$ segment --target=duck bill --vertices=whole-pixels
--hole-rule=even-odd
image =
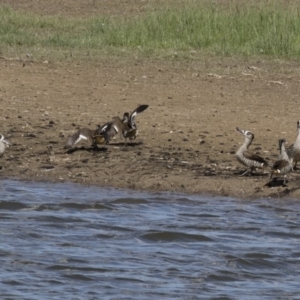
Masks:
[[[7,146],[11,146],[11,143],[4,139],[4,140],[1,141],[7,145]]]
[[[238,127],[236,127],[236,130],[244,135],[244,130],[243,130]]]

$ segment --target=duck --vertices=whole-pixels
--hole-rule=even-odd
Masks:
[[[263,158],[249,151],[248,149],[254,139],[254,135],[252,132],[245,130],[239,129],[241,128],[236,127],[236,130],[242,134],[243,134],[245,138],[244,142],[241,147],[237,150],[236,155],[237,160],[242,164],[247,167],[247,170],[240,176],[243,176],[249,173],[252,174],[254,169],[260,168],[264,168],[268,166],[268,162]]]
[[[116,116],[114,117],[113,117],[111,121],[106,124],[103,128],[101,132],[101,135],[104,136],[104,137],[108,144],[117,134],[121,134],[119,135],[122,136],[123,131],[128,129],[128,125],[119,118],[121,117]]]
[[[109,143],[111,139],[112,139],[118,134],[125,139],[125,142],[123,146],[127,144],[127,139],[133,140],[137,138],[138,132],[135,120],[136,115],[142,112],[146,109],[147,109],[149,105],[139,105],[132,113],[126,112],[123,114],[123,118],[121,119],[117,116],[113,117],[112,121],[106,124],[108,125],[103,129],[102,135],[104,136]]]
[[[87,141],[94,147],[98,147],[98,145],[108,144],[118,133],[125,138],[125,145],[127,138],[131,139],[135,139],[138,133],[137,128],[135,121],[135,116],[140,113],[147,109],[149,105],[139,105],[131,114],[127,112],[124,113],[122,121],[118,116],[113,117],[111,121],[107,122],[101,126],[97,124],[97,128],[95,130],[87,128],[82,128],[77,131],[70,137],[68,139],[64,147],[64,148],[68,150],[73,148],[77,144],[81,141]]]
[[[137,125],[136,125],[135,121],[135,117],[140,113],[147,109],[150,106],[145,104],[137,107],[131,114],[127,112],[124,113],[122,122],[125,124],[127,124],[127,128],[125,125],[122,134],[125,140],[125,144],[127,143],[127,139],[131,140],[135,140],[138,135]]]
[[[272,167],[269,180],[269,184],[271,182],[274,175],[283,175],[284,180],[283,185],[286,185],[286,182],[287,174],[291,172],[293,169],[292,161],[290,159],[285,148],[285,146],[286,140],[282,138],[283,139],[279,139],[279,146],[280,152],[279,159],[275,161]]]
[[[64,148],[68,150],[74,148],[76,144],[77,144],[81,141],[88,141],[90,145],[94,147],[98,147],[98,145],[104,145],[108,143],[108,141],[105,136],[104,133],[105,128],[107,128],[108,123],[105,123],[103,126],[97,125],[95,130],[87,128],[82,128],[77,131],[71,136],[68,139],[66,143]]]

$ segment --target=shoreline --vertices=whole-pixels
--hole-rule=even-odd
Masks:
[[[164,64],[151,62],[125,63],[116,65],[113,61],[105,60],[96,66],[83,64],[26,63],[24,67],[23,62],[0,60],[1,73],[0,78],[1,85],[0,98],[2,105],[0,112],[2,124],[1,133],[13,144],[0,159],[1,177],[54,182],[66,182],[145,191],[166,191],[192,194],[219,195],[246,199],[263,198],[300,198],[299,171],[290,174],[287,188],[279,186],[271,188],[263,187],[268,181],[268,175],[259,171],[257,176],[239,177],[244,168],[235,158],[235,152],[243,142],[243,137],[235,131],[236,126],[254,132],[255,139],[249,150],[266,158],[271,165],[278,155],[278,138],[285,137],[289,143],[293,143],[296,137],[296,121],[300,119],[295,106],[298,102],[299,92],[298,84],[300,79],[298,74],[277,74],[250,69],[251,75],[235,74],[215,76],[201,70],[201,65],[196,65],[192,68],[168,62]],[[93,151],[87,143],[79,144],[77,150],[69,154],[63,150],[66,139],[79,128],[93,128],[110,120],[114,116],[122,116],[125,111],[131,111],[141,104],[148,104],[149,108],[135,118],[140,133],[135,141],[122,149],[123,140],[118,138],[105,148]],[[288,105],[283,101],[287,96],[290,100]]]
[[[210,179],[202,178],[205,182],[199,185],[196,189],[190,190],[182,186],[176,187],[171,183],[169,189],[165,189],[165,185],[149,186],[151,187],[144,188],[139,185],[131,186],[133,185],[114,185],[109,183],[97,182],[93,180],[67,179],[62,178],[56,179],[51,176],[40,177],[23,176],[19,177],[11,176],[1,176],[1,180],[8,180],[26,182],[57,184],[75,184],[80,186],[89,187],[89,186],[107,189],[116,189],[150,193],[175,193],[189,195],[195,195],[213,197],[225,197],[236,198],[246,200],[250,200],[270,198],[298,199],[298,194],[295,195],[295,190],[299,188],[294,186],[291,189],[291,183],[285,187],[280,185],[270,188],[260,186],[261,178],[254,178],[249,177],[241,181],[238,188],[231,188],[237,181],[233,178],[218,178]],[[249,183],[251,183],[251,187],[249,190]],[[213,188],[214,184],[218,188]],[[295,196],[290,196],[294,194]]]

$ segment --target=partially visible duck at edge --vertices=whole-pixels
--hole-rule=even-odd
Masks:
[[[11,145],[11,143],[7,140],[5,138],[1,133],[0,136],[0,157],[3,156],[6,149],[6,147],[12,146]]]

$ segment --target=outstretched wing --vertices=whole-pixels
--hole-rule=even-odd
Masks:
[[[150,105],[141,105],[139,106],[134,110],[138,113],[140,113],[147,109],[149,106]]]
[[[146,109],[147,109],[149,105],[141,105],[139,106],[131,113],[130,118],[130,126],[133,128],[137,127],[136,126],[135,122],[135,118],[137,114],[142,112]]]

